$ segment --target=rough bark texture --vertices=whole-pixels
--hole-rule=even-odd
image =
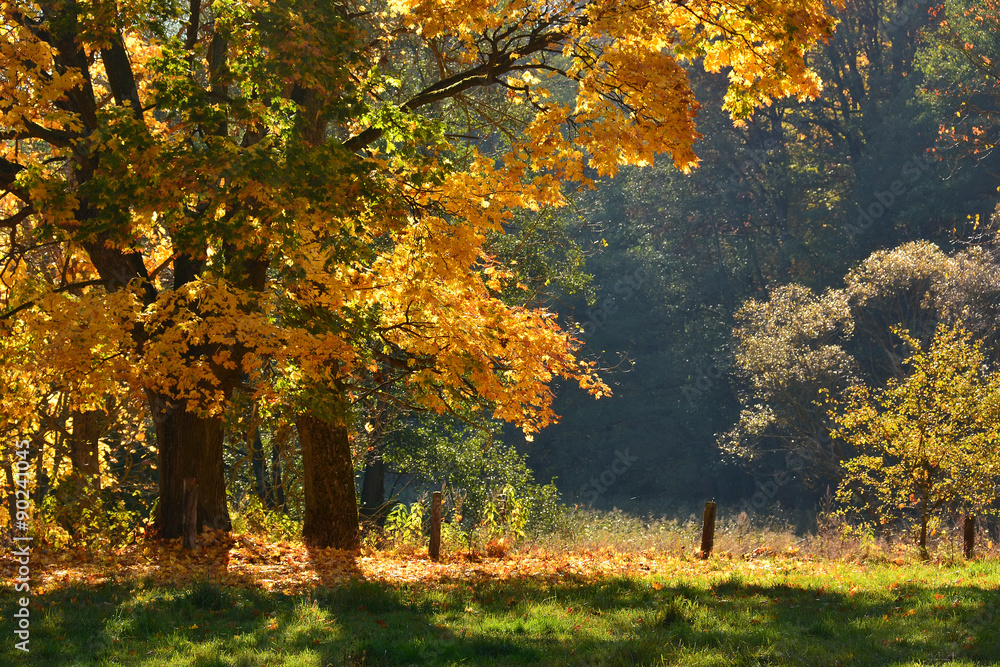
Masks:
[[[304,413],[297,418],[297,427],[303,455],[305,510],[303,532],[304,542],[315,547],[355,550],[360,546],[357,503],[355,492],[354,474],[347,426],[329,423],[309,413]]]
[[[150,396],[159,449],[159,509],[156,519],[157,533],[162,538],[183,537],[184,519],[184,478],[197,478],[198,484],[197,523],[200,530],[206,527],[228,531],[232,528],[228,511],[224,473],[223,448],[223,428],[221,417],[201,417],[185,410],[183,404],[172,404],[162,397]]]
[[[74,476],[88,484],[93,490],[100,491],[99,441],[101,432],[101,420],[102,412],[94,410],[80,412],[76,411],[72,414],[73,426],[70,441],[70,457]]]

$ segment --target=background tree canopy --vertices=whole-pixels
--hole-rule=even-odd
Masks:
[[[833,38],[810,51],[809,59],[823,79],[823,92],[816,100],[778,100],[735,128],[720,108],[726,84],[725,76],[691,73],[700,106],[699,168],[688,174],[662,164],[651,170],[628,170],[581,200],[590,222],[580,244],[591,251],[592,295],[565,296],[559,312],[584,327],[587,348],[604,359],[615,395],[592,405],[567,388],[555,404],[563,419],[524,448],[540,477],[555,475],[563,495],[576,502],[625,446],[641,461],[594,502],[597,506],[682,512],[714,496],[733,509],[757,491],[756,483],[789,472],[788,452],[802,453],[790,476],[812,485],[784,484],[773,500],[809,507],[836,477],[841,444],[831,440],[825,411],[812,403],[825,385],[834,392],[862,379],[876,387],[903,374],[904,347],[890,328],[902,324],[926,345],[938,322],[963,323],[982,344],[988,361],[996,362],[996,268],[993,245],[997,158],[990,137],[995,130],[996,64],[997,11],[993,3],[892,1],[851,1],[833,12],[839,23]],[[755,457],[731,457],[740,450]]]

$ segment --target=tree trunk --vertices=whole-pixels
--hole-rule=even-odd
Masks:
[[[384,524],[385,516],[384,510],[385,500],[385,470],[382,452],[382,442],[379,438],[366,453],[365,458],[364,474],[361,495],[361,514],[366,520],[375,521],[380,526]]]
[[[280,457],[280,449],[277,443],[272,444],[271,467],[269,493],[270,493],[271,503],[270,507],[275,508],[283,509],[285,505],[285,493],[282,475]]]
[[[168,539],[184,536],[184,478],[198,478],[197,523],[200,529],[208,528],[231,531],[231,520],[228,512],[223,459],[223,426],[221,417],[200,417],[186,410],[183,403],[172,403],[162,396],[150,394],[149,399],[156,429],[159,452],[159,505],[155,523],[159,537]]]
[[[7,506],[9,517],[9,537],[13,538],[15,536],[16,514],[16,491],[17,487],[12,467],[9,463],[3,462],[0,466],[5,474],[7,481],[7,488],[10,489],[7,498]]]
[[[268,487],[265,477],[265,473],[266,461],[263,450],[263,444],[258,431],[253,438],[249,440],[251,451],[251,465],[254,477],[256,494],[264,506],[269,508],[272,506]]]
[[[71,412],[72,428],[68,435],[69,455],[72,467],[71,476],[56,486],[61,508],[57,516],[57,521],[71,536],[76,537],[82,525],[89,523],[100,510],[100,492],[101,486],[100,469],[99,442],[102,431],[104,412],[96,410],[79,411],[75,410]],[[60,467],[57,461],[55,469]]]
[[[45,455],[45,441],[44,437],[34,438],[33,444],[37,447],[35,453],[35,460],[36,486],[33,493],[31,495],[31,499],[34,507],[41,507],[42,503],[47,496],[50,488],[50,480],[44,465]]]
[[[103,412],[95,410],[89,410],[84,412],[76,411],[72,413],[73,426],[70,441],[70,456],[74,477],[85,483],[95,491],[99,491],[101,487],[100,482],[99,444],[101,430],[101,423],[100,418]]]
[[[303,454],[305,509],[303,539],[308,544],[318,547],[354,550],[360,546],[357,503],[355,492],[354,472],[346,424],[330,424],[307,411],[299,416],[296,423]]]
[[[963,551],[965,559],[971,559],[974,557],[975,535],[975,516],[967,514],[964,518],[963,533]]]
[[[921,525],[918,545],[920,550],[921,557],[924,559],[928,559],[928,553],[926,545],[927,539],[927,528],[928,518],[926,514],[921,515]]]

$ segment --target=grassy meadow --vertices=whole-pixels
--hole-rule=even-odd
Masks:
[[[1000,561],[992,554],[970,562],[940,557],[926,563],[888,547],[847,545],[834,555],[817,554],[818,544],[779,533],[737,537],[723,529],[718,553],[707,560],[695,559],[685,530],[648,527],[644,537],[626,530],[617,535],[661,544],[604,544],[595,532],[572,550],[534,544],[496,557],[451,553],[440,563],[431,563],[419,549],[367,549],[359,555],[309,551],[294,543],[271,543],[245,536],[204,544],[193,558],[174,545],[140,546],[105,560],[80,554],[39,555],[32,598],[30,654],[15,650],[12,630],[16,596],[8,585],[0,598],[6,639],[0,646],[0,665],[280,666],[373,665],[899,665],[1000,665]]]

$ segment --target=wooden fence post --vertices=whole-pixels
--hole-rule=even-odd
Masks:
[[[975,525],[975,517],[970,515],[966,515],[964,521],[964,557],[967,559],[972,559],[974,555]]]
[[[714,543],[714,533],[716,513],[716,504],[713,500],[705,503],[703,523],[703,530],[701,546],[701,558],[706,559],[711,555]]]
[[[441,528],[442,510],[442,495],[440,491],[434,491],[432,497],[431,528],[429,554],[431,559],[437,561],[440,557]]]
[[[197,521],[197,482],[196,478],[185,478],[183,484],[184,520],[183,518],[184,538],[184,547],[192,551],[196,551]]]

